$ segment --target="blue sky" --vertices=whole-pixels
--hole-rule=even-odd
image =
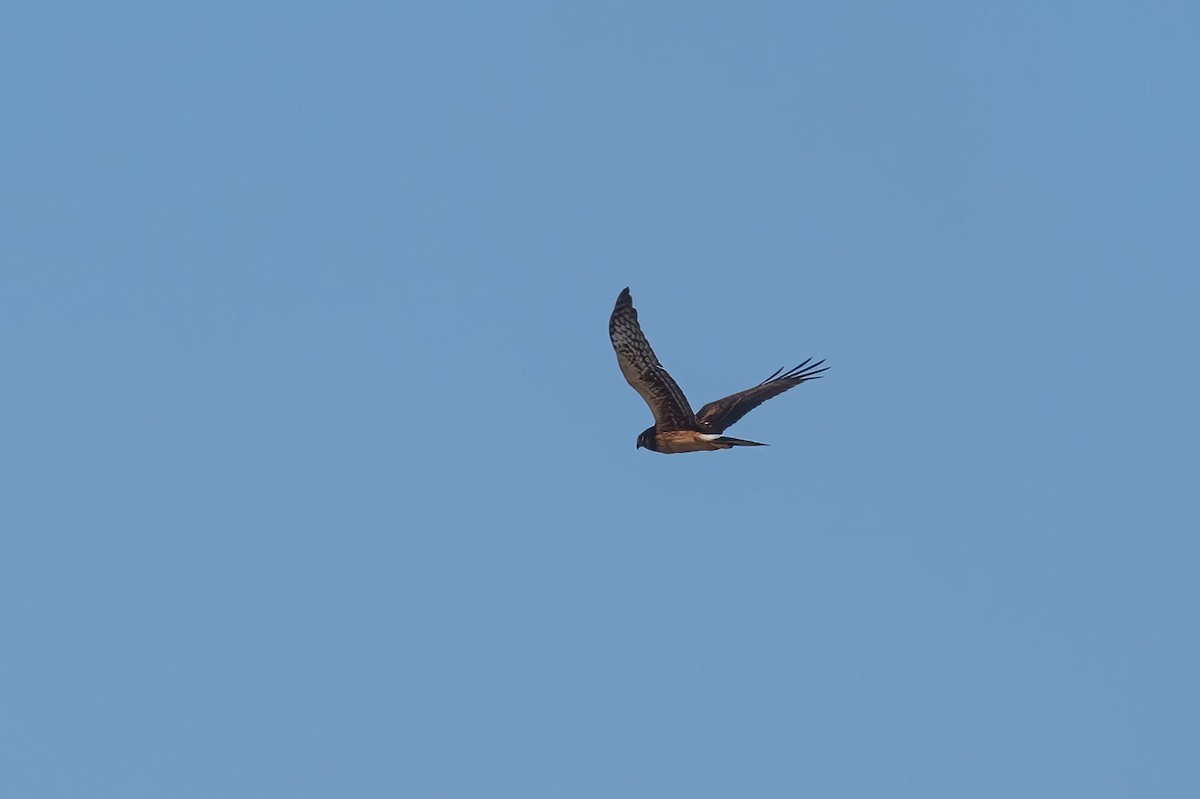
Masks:
[[[0,361],[5,365],[0,505],[1,795],[17,797],[507,796],[1180,797],[1200,792],[1200,458],[1198,454],[1200,251],[1199,7],[1192,3],[258,3],[34,3],[10,10],[0,38],[0,75],[7,120],[0,135]],[[634,450],[650,414],[619,374],[605,331],[613,300],[628,284],[657,353],[698,407],[810,356],[828,358],[829,374],[759,408],[730,432],[772,447],[672,457]]]

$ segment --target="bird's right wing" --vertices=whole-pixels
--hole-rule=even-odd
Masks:
[[[696,418],[683,392],[658,360],[640,327],[629,289],[625,288],[618,297],[609,322],[610,337],[622,372],[629,384],[640,394],[652,411],[658,432],[696,429]]]
[[[811,358],[785,373],[781,369],[757,386],[710,403],[701,408],[696,416],[700,429],[709,432],[721,433],[760,404],[808,380],[819,378],[829,367],[822,367],[824,360],[810,364]]]

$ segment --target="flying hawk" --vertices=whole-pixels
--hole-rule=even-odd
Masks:
[[[806,381],[820,377],[829,367],[822,367],[824,360],[811,363],[811,358],[786,372],[781,368],[757,386],[710,403],[695,413],[678,385],[658,360],[640,327],[629,289],[625,288],[618,297],[609,322],[610,337],[622,372],[629,383],[648,404],[656,422],[637,437],[637,447],[668,454],[726,449],[736,446],[764,446],[756,442],[724,436],[723,432],[760,404]]]

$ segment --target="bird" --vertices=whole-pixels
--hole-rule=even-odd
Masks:
[[[811,357],[792,369],[780,369],[756,386],[705,405],[695,413],[681,389],[657,358],[641,328],[629,287],[618,295],[609,323],[609,334],[621,371],[628,382],[650,407],[656,423],[639,434],[636,447],[664,454],[722,450],[740,446],[767,446],[761,443],[725,436],[724,431],[765,401],[807,381],[819,378],[827,369],[824,359],[814,362]]]

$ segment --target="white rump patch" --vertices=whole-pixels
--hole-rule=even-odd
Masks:
[[[706,441],[712,441],[720,438],[723,436],[720,434],[704,434],[702,433],[698,435],[702,439]]]

